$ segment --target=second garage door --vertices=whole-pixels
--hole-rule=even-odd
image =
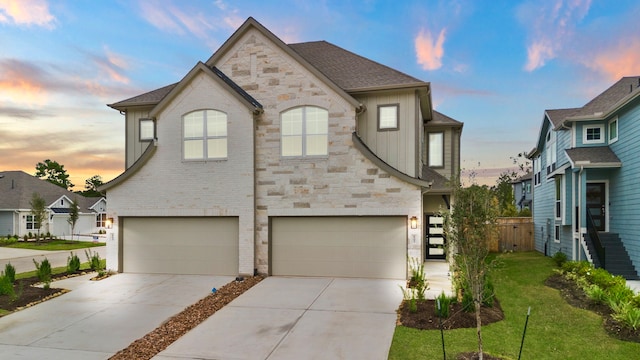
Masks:
[[[222,275],[238,275],[238,217],[204,217],[182,218],[150,217],[148,218],[123,218],[121,224],[123,231],[122,258],[123,272],[150,273],[181,274]]]
[[[271,219],[271,275],[310,276],[323,276],[406,279],[407,247],[407,224],[406,217],[279,217]]]

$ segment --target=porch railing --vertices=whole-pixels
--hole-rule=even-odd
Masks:
[[[600,262],[601,268],[606,269],[605,262],[605,254],[606,252],[604,246],[603,246],[594,223],[592,216],[589,210],[587,210],[587,231],[589,238],[594,246],[596,252]]]

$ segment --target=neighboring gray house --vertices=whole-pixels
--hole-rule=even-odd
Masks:
[[[587,260],[598,266],[630,279],[637,278],[637,270],[640,266],[640,191],[638,183],[640,176],[640,162],[638,157],[640,128],[640,76],[622,78],[608,89],[580,108],[546,110],[535,149],[530,155],[534,163],[534,214],[536,248],[549,256],[561,251],[574,260]]]
[[[433,216],[452,202],[446,179],[459,172],[461,123],[432,110],[430,84],[323,41],[287,45],[251,17],[204,63],[200,62],[179,82],[109,105],[126,116],[126,172],[103,186],[109,197],[108,217],[113,220],[113,229],[107,232],[107,268],[127,272],[202,274],[250,274],[406,278],[408,256],[422,259],[444,256],[441,219]]]
[[[532,201],[533,197],[532,188],[532,179],[533,177],[531,173],[526,174],[521,176],[512,182],[512,186],[513,188],[515,205],[517,210],[521,211],[527,208],[528,209],[532,210]]]
[[[70,204],[75,199],[79,205],[79,217],[74,230],[75,234],[89,235],[106,229],[106,198],[88,198],[21,171],[1,171],[0,176],[0,232],[1,236],[14,235],[21,237],[30,232],[34,234],[38,231],[31,212],[31,204],[33,193],[36,193],[46,201],[47,220],[41,225],[40,234],[48,232],[55,236],[70,238],[71,234],[71,227],[68,222]]]

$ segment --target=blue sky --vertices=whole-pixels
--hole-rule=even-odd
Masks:
[[[49,158],[64,165],[78,191],[83,189],[85,179],[97,174],[107,181],[124,171],[124,117],[106,105],[180,80],[199,61],[204,61],[251,15],[287,43],[324,40],[431,83],[435,109],[465,123],[463,133],[462,168],[477,173],[478,182],[493,184],[497,175],[513,165],[510,157],[533,148],[545,109],[580,107],[623,76],[640,75],[640,39],[637,22],[640,17],[640,2],[633,0],[556,0],[360,1],[138,0],[0,0],[0,170],[21,170],[34,174],[36,163]]]

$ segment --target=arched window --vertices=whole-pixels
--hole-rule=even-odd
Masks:
[[[183,160],[227,159],[227,117],[226,113],[214,110],[199,110],[187,114],[183,116]]]
[[[304,106],[291,109],[286,111],[281,114],[281,155],[284,157],[295,157],[324,156],[328,154],[328,111],[321,108],[310,106]]]

